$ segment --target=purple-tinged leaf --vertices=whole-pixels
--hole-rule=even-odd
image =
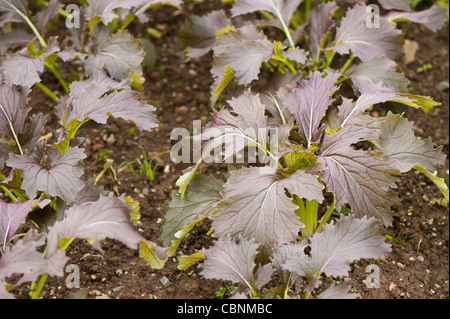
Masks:
[[[412,0],[379,0],[380,5],[381,4],[384,9],[388,10],[392,10],[392,9],[396,10],[405,11],[411,11],[412,7],[411,9]]]
[[[380,84],[384,87],[396,87],[402,92],[406,92],[410,82],[403,73],[397,71],[397,65],[394,61],[387,59],[384,56],[380,56],[363,62],[348,69],[345,75],[350,76],[352,81],[356,88],[359,88],[365,85],[370,84],[376,85]]]
[[[312,9],[309,14],[309,22],[307,32],[309,39],[309,44],[311,45],[312,57],[318,60],[321,46],[321,41],[332,25],[332,20],[331,20],[333,11],[337,8],[337,4],[332,1],[327,2],[319,4]]]
[[[73,206],[66,210],[64,219],[55,223],[48,233],[46,253],[48,256],[52,256],[59,250],[59,246],[62,240],[71,240],[77,238],[87,239],[96,250],[102,252],[101,243],[105,238],[115,239],[120,241],[132,249],[137,249],[139,245],[140,241],[147,241],[137,231],[130,218],[130,213],[134,209],[122,199],[114,196],[112,193],[107,196],[101,195],[97,201]]]
[[[28,17],[29,16],[28,9],[28,2],[25,0],[0,0],[0,27],[3,27],[4,24],[8,22],[24,22],[23,18],[21,14],[22,14]]]
[[[116,80],[121,81],[129,78],[129,74],[134,71],[138,71],[138,73],[142,73],[141,68],[142,61],[144,60],[145,53],[140,46],[138,41],[130,34],[126,31],[118,31],[110,35],[110,29],[103,25],[96,25],[93,30],[92,34],[93,42],[93,53],[89,54],[85,62],[85,67],[86,71],[89,76],[93,75],[96,70],[107,70],[110,76]]]
[[[225,13],[222,9],[221,10],[213,11],[204,16],[199,16],[193,15],[188,17],[183,27],[180,32],[180,36],[183,42],[183,47],[188,47],[187,57],[192,58],[198,58],[203,56],[211,50],[216,43],[218,35],[221,31],[226,29],[228,26],[232,26],[231,20],[227,18]]]
[[[29,230],[24,237],[8,247],[3,254],[0,260],[0,281],[14,275],[24,274],[17,283],[19,285],[25,282],[35,281],[40,274],[47,274],[51,276],[63,276],[63,265],[70,259],[63,254],[57,254],[51,259],[46,259],[42,257],[42,253],[36,249],[45,244],[45,237],[43,234],[39,234],[34,230]]]
[[[433,32],[435,32],[443,27],[446,23],[449,12],[448,7],[447,8],[443,6],[438,3],[436,3],[429,8],[422,11],[402,12],[389,12],[384,18],[393,23],[399,22],[407,20],[415,23],[419,23],[423,25]]]
[[[110,78],[103,72],[95,72],[91,78],[87,80],[77,82],[73,82],[70,86],[71,91],[68,99],[60,101],[59,110],[59,114],[62,115],[66,112],[66,119],[65,123],[69,123],[75,119],[81,122],[88,118],[100,124],[106,124],[109,115],[116,118],[121,118],[131,121],[136,124],[138,129],[148,131],[158,126],[156,115],[154,114],[155,108],[144,101],[139,99],[139,92],[134,91],[124,82],[118,82]]]
[[[214,155],[222,156],[224,161],[226,161],[242,151],[249,145],[261,149],[266,155],[269,141],[270,128],[267,123],[267,117],[265,114],[265,107],[261,102],[259,95],[254,95],[248,90],[236,98],[233,98],[229,103],[235,116],[226,108],[213,113],[211,122],[207,124],[201,135],[201,139],[207,142],[202,147],[202,157],[195,159],[196,164],[178,179],[177,184],[180,188],[180,193],[183,197],[185,191],[190,181],[195,175],[198,168],[201,163],[208,160],[208,155],[214,151]],[[281,126],[278,132],[278,139],[284,139],[280,136],[285,134],[287,139],[289,124],[285,127]],[[277,150],[271,149],[269,155],[275,160]],[[216,154],[215,151],[220,149],[220,154]],[[224,143],[224,152],[221,151]],[[213,161],[212,154],[209,160]],[[200,138],[198,135],[193,138]]]
[[[185,228],[202,219],[211,216],[218,208],[222,197],[220,193],[224,183],[213,176],[208,176],[200,174],[198,177],[190,182],[190,189],[182,200],[180,195],[172,195],[171,201],[164,207],[165,211],[165,219],[162,225],[162,229],[160,237],[164,245],[168,247],[172,246],[172,241],[179,240],[181,235],[186,235]]]
[[[283,268],[306,278],[318,277],[322,274],[335,277],[348,275],[350,269],[350,265],[354,260],[358,260],[364,258],[376,258],[385,257],[391,250],[390,245],[386,244],[384,236],[381,233],[381,226],[376,218],[357,218],[352,215],[342,216],[340,220],[336,222],[333,221],[324,228],[322,232],[316,234],[310,238],[310,257],[306,254],[290,256],[287,257],[287,261],[282,265]]]
[[[290,243],[282,245],[277,246],[272,248],[273,252],[273,256],[271,262],[272,265],[276,270],[280,278],[282,278],[284,284],[288,284],[289,279],[295,280],[297,275],[283,269],[283,264],[286,263],[288,256],[295,257],[301,257],[304,253],[304,249],[307,247],[308,243],[307,239],[302,239],[301,241],[294,243]]]
[[[367,216],[375,217],[383,221],[384,225],[392,225],[392,218],[391,207],[401,203],[393,189],[397,188],[396,184],[399,180],[395,161],[389,159],[381,156],[381,154],[368,151],[356,150],[352,148],[351,144],[356,143],[352,125],[348,126],[331,135],[325,134],[324,140],[320,153],[319,161],[325,163],[327,169],[322,172],[321,178],[328,186],[328,190],[334,192],[336,196],[336,207],[341,207],[347,203],[351,205],[352,212],[358,217]]]
[[[10,32],[6,33],[1,32],[4,30],[0,30],[0,55],[2,55],[9,49],[13,49],[19,46],[25,45],[29,43],[33,39],[33,35],[25,30],[21,29],[15,29]]]
[[[287,25],[289,25],[291,19],[295,11],[302,2],[304,0],[236,0],[231,10],[232,16],[235,17],[239,15],[255,12],[255,11],[264,10],[273,14],[281,21]]]
[[[6,246],[14,235],[21,224],[25,222],[27,214],[32,210],[33,206],[33,200],[29,200],[25,202],[6,203],[0,200],[0,251],[5,251]]]
[[[321,125],[321,121],[332,101],[331,95],[339,88],[334,85],[340,75],[339,73],[332,71],[325,78],[320,72],[316,72],[307,80],[301,81],[298,85],[290,90],[286,89],[282,89],[278,91],[278,95],[286,106],[294,116],[299,127],[299,131],[308,143],[308,146],[313,143],[317,142],[323,130],[319,129]]]
[[[357,298],[361,295],[357,293],[349,293],[351,286],[348,285],[344,283],[338,285],[334,283],[330,283],[332,284],[327,285],[324,289],[317,297],[317,299],[355,299]]]
[[[215,79],[216,83],[220,82],[223,78],[227,67],[231,67],[231,68],[236,80],[239,84],[248,85],[254,80],[258,79],[262,62],[267,62],[272,58],[275,52],[274,51],[273,43],[264,37],[254,40],[246,40],[244,39],[238,43],[223,45],[218,45],[214,47],[214,58],[213,65],[211,72]],[[228,39],[232,37],[225,37]]]
[[[215,231],[213,235],[222,236],[228,235],[235,236],[241,236],[251,239],[256,238],[256,242],[270,245],[287,243],[295,240],[299,230],[303,226],[295,212],[297,208],[285,191],[286,190],[290,193],[309,200],[323,201],[322,191],[324,186],[318,182],[317,176],[307,174],[302,171],[297,171],[285,179],[275,168],[267,167],[260,167],[244,168],[232,171],[222,193],[224,205],[215,215],[211,216],[213,222],[212,227]],[[252,185],[251,189],[247,185]]]
[[[245,291],[258,290],[270,280],[270,269],[267,268],[260,271],[260,269],[254,274],[254,268],[256,267],[255,258],[257,254],[257,249],[259,245],[253,240],[248,240],[239,236],[238,244],[230,236],[225,236],[216,241],[214,246],[204,250],[205,261],[202,265],[202,270],[200,274],[207,279],[216,279],[227,280],[241,284]]]
[[[51,19],[57,15],[59,10],[63,7],[63,4],[58,0],[50,0],[47,5],[43,10],[38,13],[35,19],[36,21],[35,25],[37,29],[41,34],[41,35],[45,35],[45,34],[47,30],[47,26]]]
[[[60,50],[56,37],[51,39],[47,47],[43,53],[37,57],[32,57],[27,51],[27,47],[15,55],[8,56],[0,62],[0,77],[2,77],[4,82],[10,86],[15,85],[30,88],[36,83],[41,82],[40,75],[44,70],[44,66],[45,58]]]
[[[143,2],[143,0],[87,0],[89,6],[85,8],[86,14],[86,18],[89,20],[97,16],[100,17],[105,26],[119,16],[117,14],[114,10],[120,8],[125,9],[129,9],[140,6]]]
[[[334,45],[330,48],[341,54],[347,54],[351,52],[357,57],[364,61],[372,59],[379,56],[386,56],[389,60],[394,60],[402,54],[402,35],[401,31],[397,29],[385,19],[380,19],[380,28],[370,28],[366,26],[366,19],[368,16],[366,12],[366,6],[358,4],[346,11],[346,16],[342,19],[341,24],[337,29]]]
[[[358,118],[362,114],[369,108],[374,105],[383,102],[395,100],[405,102],[409,102],[410,98],[399,96],[397,89],[391,87],[387,88],[383,88],[378,85],[361,84],[359,87],[361,94],[355,102],[353,102],[345,98],[343,103],[339,106],[339,116],[340,126],[345,127],[354,117]]]
[[[59,196],[63,199],[70,202],[76,198],[77,194],[84,186],[81,177],[84,172],[83,168],[79,162],[86,157],[83,149],[77,146],[69,148],[63,155],[57,150],[50,147],[46,149],[47,158],[39,159],[30,156],[11,154],[7,162],[7,166],[22,170],[22,176],[23,178],[22,187],[30,198],[34,198],[37,191],[42,191],[46,193],[50,196]]]
[[[417,165],[421,166],[430,172],[434,172],[445,164],[446,156],[442,151],[442,147],[436,148],[431,139],[423,140],[415,137],[413,129],[413,122],[409,122],[408,119],[400,115],[389,112],[386,117],[385,121],[382,123],[380,139],[376,141],[384,155],[395,161],[397,169],[402,173],[407,172]]]
[[[10,87],[4,83],[0,83],[0,131],[13,140],[17,137],[19,133],[22,129],[26,120],[29,109],[26,107],[28,90],[24,90],[17,87]]]

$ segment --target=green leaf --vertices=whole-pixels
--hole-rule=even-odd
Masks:
[[[214,102],[217,102],[222,92],[227,86],[235,77],[231,66],[227,66],[225,70],[224,77],[223,75],[222,79],[217,86],[214,92],[212,92]]]
[[[191,267],[192,266],[204,260],[205,260],[204,253],[202,250],[199,251],[191,255],[185,256],[179,256],[178,259],[179,263],[177,267],[178,270],[182,270],[184,271]]]
[[[414,168],[419,171],[426,175],[441,191],[447,200],[448,198],[449,200],[449,188],[444,179],[437,176],[437,172],[431,173],[427,170],[421,166],[415,165]]]
[[[139,244],[139,251],[140,257],[147,261],[153,269],[161,269],[164,267],[165,263],[168,260],[162,259],[154,252],[154,248],[156,247],[156,243],[152,243],[142,240]]]
[[[89,121],[89,120],[88,116],[84,121],[80,121],[76,118],[70,121],[70,123],[64,127],[67,129],[66,138],[57,144],[51,145],[52,148],[59,150],[62,154],[69,149],[70,143],[70,142],[75,136],[78,129],[84,124]],[[65,111],[63,115],[61,120],[64,124],[66,116],[66,112]]]
[[[415,108],[420,108],[426,113],[430,110],[437,106],[439,106],[443,104],[439,102],[435,102],[431,97],[425,96],[416,95],[404,93],[402,93],[397,95],[408,98],[412,100],[413,101],[406,101],[403,99],[392,99],[391,101],[402,103]]]

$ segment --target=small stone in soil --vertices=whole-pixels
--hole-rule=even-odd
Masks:
[[[422,256],[418,256],[417,259],[418,260],[422,262],[424,261],[424,257]]]
[[[443,81],[441,82],[436,86],[437,90],[442,91],[448,91],[449,89],[449,83],[447,81]]]
[[[165,276],[163,276],[160,280],[161,284],[166,288],[170,285],[170,280]]]

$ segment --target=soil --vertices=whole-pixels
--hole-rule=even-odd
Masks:
[[[192,120],[201,119],[204,125],[210,117],[209,94],[212,81],[210,71],[211,55],[184,63],[181,53],[183,49],[177,34],[187,15],[205,13],[223,6],[220,1],[205,1],[194,4],[185,5],[181,11],[171,7],[153,8],[147,25],[131,24],[133,35],[145,36],[147,26],[158,30],[162,36],[152,40],[157,54],[154,70],[146,73],[144,95],[157,109],[157,115],[162,126],[150,132],[130,134],[131,124],[121,120],[109,120],[110,127],[102,130],[91,130],[84,132],[86,153],[85,178],[95,177],[102,169],[99,162],[106,157],[113,160],[118,182],[110,176],[103,176],[99,182],[106,189],[130,196],[139,201],[141,217],[137,229],[147,239],[160,244],[159,236],[164,215],[163,208],[172,194],[177,192],[174,183],[184,167],[172,164],[168,154],[157,157],[154,162],[159,164],[154,181],[149,181],[138,173],[138,165],[132,164],[136,174],[132,173],[128,166],[118,167],[125,161],[142,160],[142,151],[136,143],[140,144],[151,156],[171,149],[170,133],[176,127],[184,127],[192,132]],[[449,299],[449,211],[441,201],[443,194],[424,176],[415,171],[403,176],[398,186],[403,206],[396,208],[394,225],[385,229],[385,234],[391,237],[392,251],[385,260],[362,260],[352,265],[348,278],[330,278],[336,282],[347,281],[362,299]],[[82,240],[77,240],[68,247],[69,263],[77,265],[80,270],[80,288],[66,288],[66,278],[48,278],[41,295],[45,299],[62,299],[71,298],[76,294],[90,298],[129,299],[219,299],[215,292],[231,284],[215,280],[206,280],[199,275],[199,269],[194,267],[186,271],[177,270],[177,260],[171,257],[162,270],[154,270],[140,257],[138,251],[131,250],[119,242],[107,239],[102,244],[103,254],[93,250],[89,244]],[[405,33],[405,39],[419,42],[419,48],[414,61],[408,64],[402,63],[401,67],[410,80],[413,93],[430,96],[443,104],[425,115],[421,110],[409,109],[408,118],[415,122],[414,129],[417,136],[424,138],[431,137],[433,142],[444,147],[445,154],[449,152],[449,91],[437,89],[438,83],[449,80],[449,32],[448,27],[434,33],[419,25],[406,23],[401,25]],[[207,235],[208,223],[204,222],[195,228],[183,241],[180,247],[184,255],[211,245],[211,238]],[[380,288],[368,288],[363,281],[371,274],[367,267],[370,263],[377,265],[380,273]],[[47,99],[39,91],[33,91],[32,106],[38,111]],[[204,166],[202,170],[220,176],[221,168]],[[416,70],[425,64],[431,64],[432,68],[424,73]],[[21,287],[22,296],[27,295],[27,287]],[[47,121],[55,120],[52,115],[47,115]],[[169,285],[162,284],[166,278]],[[448,159],[445,169],[448,174]]]

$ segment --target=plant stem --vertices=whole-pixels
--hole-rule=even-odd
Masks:
[[[63,78],[61,73],[54,64],[50,63],[47,61],[45,61],[44,64],[52,71],[59,81],[63,87],[66,93],[69,93],[70,91],[69,85],[67,83],[64,78]]]
[[[276,54],[272,59],[276,60],[284,64],[288,67],[291,72],[291,74],[296,74],[297,72],[297,71],[294,67],[289,61],[289,60],[285,58],[280,55]]]
[[[17,200],[16,196],[14,196],[14,195],[8,188],[3,185],[0,186],[0,187],[10,198],[13,202],[16,202]]]
[[[336,199],[334,191],[333,194],[333,198],[334,198],[333,202],[327,210],[321,220],[318,227],[317,226],[316,232],[321,232],[322,229],[329,219],[335,207]]]
[[[39,296],[42,290],[46,280],[48,276],[47,274],[42,274],[44,275],[41,275],[37,284],[37,285],[36,289],[30,292],[31,299],[39,299]]]
[[[280,12],[276,9],[275,8],[277,16],[280,21],[282,26],[284,30],[284,32],[288,40],[289,44],[292,47],[290,48],[295,48],[295,44],[291,34],[288,27],[285,22]]]
[[[46,49],[47,45],[45,41],[30,19],[14,5],[8,1],[5,2],[16,12],[16,13],[20,15],[33,31],[42,47]]]
[[[350,56],[342,68],[341,68],[340,72],[343,76],[344,74],[350,66],[355,58],[354,54],[351,54]]]
[[[23,152],[22,148],[19,141],[14,129],[14,128],[10,119],[6,111],[2,105],[0,103],[0,108],[3,112],[8,123],[10,127],[11,131],[11,132],[18,147],[21,155],[24,155]]]
[[[51,98],[56,102],[59,100],[58,96],[51,91],[48,87],[43,84],[37,81],[36,86],[39,88]]]

